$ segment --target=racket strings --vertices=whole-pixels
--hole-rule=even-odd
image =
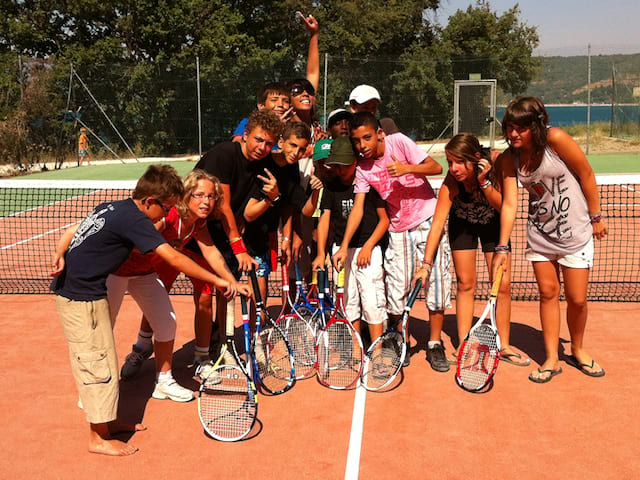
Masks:
[[[224,365],[219,367],[203,382],[199,398],[199,414],[202,425],[210,435],[219,440],[231,441],[241,439],[251,431],[257,414],[257,403],[248,380],[240,368],[235,366]]]
[[[387,332],[375,341],[370,347],[367,353],[363,375],[365,386],[371,390],[375,390],[383,388],[389,384],[401,369],[402,365],[404,344],[402,335],[398,332]]]
[[[362,346],[356,337],[357,333],[346,321],[339,321],[330,324],[322,333],[318,345],[318,374],[321,381],[327,385],[336,388],[348,388],[356,382],[360,375],[362,367]]]
[[[287,342],[281,330],[276,328],[271,327],[261,331],[256,340],[254,352],[261,381],[266,388],[272,392],[278,392],[283,390],[293,381],[292,374],[292,361]]]
[[[289,315],[280,320],[278,325],[281,325],[293,351],[297,378],[307,378],[314,372],[315,354],[315,337],[314,333],[305,321],[297,315]]]
[[[487,325],[482,325],[470,333],[470,334],[461,351],[458,362],[458,370],[457,377],[461,385],[465,388],[472,390],[478,390],[483,388],[488,382],[494,373],[499,357],[499,349],[497,336],[494,330]]]

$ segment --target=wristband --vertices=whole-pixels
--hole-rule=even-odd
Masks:
[[[594,214],[590,214],[590,223],[592,224],[600,222],[602,219],[602,217],[601,213],[598,213]]]
[[[285,236],[283,237],[282,238],[282,242],[286,242],[284,241],[290,242],[290,238]]]
[[[511,246],[509,245],[497,245],[494,249],[494,253],[509,253],[511,250]]]
[[[427,260],[423,260],[422,265],[423,267],[426,266],[432,267],[432,261]]]
[[[488,188],[493,185],[492,184],[491,181],[487,180],[485,182],[479,185],[482,190],[483,188],[483,190]]]
[[[247,249],[245,244],[242,238],[237,239],[237,240],[230,242],[230,245],[234,254],[236,255],[247,252]]]

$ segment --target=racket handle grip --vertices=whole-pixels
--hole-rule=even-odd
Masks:
[[[412,307],[422,287],[422,282],[419,278],[415,283],[414,287],[410,293],[409,297],[407,301],[407,305],[410,309]]]
[[[251,282],[255,300],[256,301],[256,305],[260,305],[262,302],[262,300],[258,283],[257,274],[256,276],[255,268],[252,268],[250,272],[250,280]]]
[[[301,281],[302,279],[302,277],[300,267],[297,261],[295,262],[294,263],[294,267],[296,279],[296,281]]]
[[[503,266],[501,265],[497,268],[496,277],[494,280],[490,294],[491,297],[497,297],[502,280],[504,271],[503,270]]]
[[[248,314],[248,309],[246,297],[244,295],[240,295],[241,303],[241,311],[243,316],[249,315]]]

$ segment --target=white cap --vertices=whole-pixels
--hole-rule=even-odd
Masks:
[[[380,102],[381,98],[379,93],[377,89],[373,87],[368,85],[363,84],[354,88],[350,94],[349,101],[354,101],[359,104],[362,104],[370,100],[375,99]]]
[[[346,110],[342,108],[338,108],[330,112],[327,119],[327,124],[331,124],[333,118],[335,117],[346,118],[350,118],[352,114]]]

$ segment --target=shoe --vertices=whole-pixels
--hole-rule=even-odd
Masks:
[[[187,402],[193,400],[194,396],[192,391],[180,385],[172,377],[168,380],[159,382],[156,383],[152,396],[154,399],[169,399],[176,402]]]
[[[535,383],[540,383],[538,384],[546,383],[552,380],[553,377],[562,373],[563,371],[560,366],[557,370],[553,370],[549,369],[541,370],[539,367],[537,370],[537,376],[534,375],[535,371],[530,373],[528,377],[529,380]],[[545,373],[549,373],[548,377],[542,378],[539,376]]]
[[[593,358],[590,364],[585,363],[581,363],[574,355],[569,355],[567,358],[567,363],[580,371],[584,374],[591,377],[601,377],[605,375],[605,371],[602,367],[597,371],[591,371],[587,369],[593,369],[595,365],[595,361]]]
[[[132,350],[126,357],[120,373],[121,378],[125,380],[136,376],[139,372],[145,360],[149,358],[153,352],[153,347],[149,350],[141,350],[136,347],[136,345],[133,345]]]
[[[445,351],[442,342],[440,342],[432,347],[427,346],[426,359],[429,362],[432,369],[439,372],[445,372],[449,371],[450,367],[449,363],[445,355]]]
[[[203,381],[207,379],[214,371],[214,362],[207,356],[203,357],[194,359],[195,370],[195,374],[199,379]],[[221,380],[217,375],[217,381],[210,379],[213,384],[218,384]]]
[[[410,365],[410,353],[408,350],[405,355],[405,357],[403,361],[403,368],[409,367]]]

